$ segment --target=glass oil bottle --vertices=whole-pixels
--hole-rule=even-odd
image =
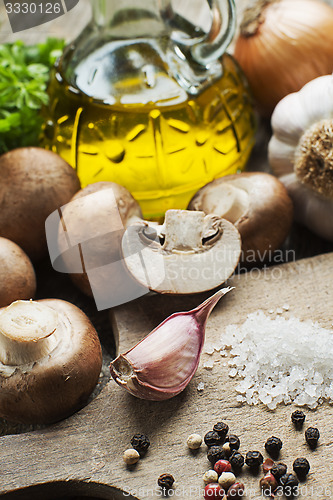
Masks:
[[[247,84],[235,60],[224,52],[233,35],[235,14],[233,0],[212,1],[212,27],[208,33],[188,20],[173,8],[170,0],[94,0],[94,19],[74,43],[68,46],[56,67],[49,88],[50,104],[45,113],[43,145],[59,154],[75,168],[83,186],[100,181],[114,181],[126,187],[140,204],[145,218],[153,220],[160,220],[168,208],[186,208],[192,196],[199,188],[218,177],[236,172],[244,168],[254,143],[254,116]]]

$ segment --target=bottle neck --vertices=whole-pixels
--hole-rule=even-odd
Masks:
[[[103,29],[107,29],[112,31],[114,35],[123,38],[127,38],[148,35],[155,36],[166,30],[162,19],[160,13],[158,0],[145,0],[141,2],[138,0],[92,0],[93,18],[95,25]]]

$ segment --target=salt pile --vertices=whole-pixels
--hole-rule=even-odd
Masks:
[[[247,403],[251,405],[261,403],[265,404],[269,409],[275,409],[278,404],[283,403],[288,404],[293,403],[313,409],[325,400],[333,403],[333,331],[322,328],[319,324],[308,321],[301,321],[294,317],[287,319],[281,316],[275,318],[267,317],[262,310],[249,314],[242,326],[229,325],[221,337],[224,349],[229,349],[232,359],[229,363],[231,368],[229,376],[242,378],[236,388],[239,393],[238,401]]]

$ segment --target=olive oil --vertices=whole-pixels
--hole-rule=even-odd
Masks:
[[[140,68],[140,74],[145,74],[144,78],[127,77],[125,69],[122,77],[112,80],[112,65],[102,65],[110,69],[102,75],[90,71],[94,66],[91,61],[76,68],[75,87],[57,68],[49,88],[50,104],[45,113],[43,145],[59,154],[76,169],[83,187],[88,184],[100,181],[114,181],[126,187],[140,204],[145,218],[159,220],[169,208],[185,209],[194,193],[201,187],[214,179],[243,169],[254,144],[254,114],[246,82],[234,59],[226,54],[222,57],[223,75],[196,95],[190,95],[172,78],[163,70],[153,63]],[[100,62],[104,55],[97,51],[93,57]],[[85,81],[91,84],[84,86]]]

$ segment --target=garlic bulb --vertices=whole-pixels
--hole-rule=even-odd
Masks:
[[[321,1],[315,0],[258,0],[245,11],[240,33],[236,41],[234,54],[249,82],[252,91],[261,111],[265,115],[270,116],[276,104],[289,93],[297,91],[306,83],[317,77],[330,73],[333,68],[333,8]]]
[[[295,208],[294,213],[296,221],[305,225],[306,226],[319,236],[333,242],[333,200],[325,198],[317,194],[306,186],[300,183],[294,172],[283,176],[280,180],[282,181],[293,200]]]
[[[125,353],[118,356],[110,365],[111,375],[118,384],[126,389],[133,395],[139,398],[157,401],[165,400],[177,395],[187,386],[197,370],[204,341],[206,322],[210,313],[222,296],[223,296],[233,288],[223,288],[193,310],[173,314],[165,320],[136,345]]]
[[[268,149],[269,161],[274,172],[285,185],[294,203],[296,220],[302,223],[319,235],[333,241],[333,75],[327,75],[317,78],[306,84],[300,91],[287,96],[279,102],[275,109],[271,120],[273,132]]]

